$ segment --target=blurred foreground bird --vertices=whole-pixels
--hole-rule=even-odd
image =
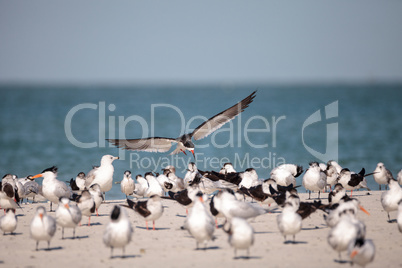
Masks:
[[[32,239],[36,240],[36,250],[38,250],[39,241],[47,241],[48,245],[48,251],[50,248],[50,241],[54,235],[56,231],[56,222],[54,218],[46,214],[46,212],[45,207],[41,206],[37,208],[36,213],[30,225],[30,235]]]

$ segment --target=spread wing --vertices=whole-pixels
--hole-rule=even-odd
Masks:
[[[171,138],[153,137],[138,139],[108,139],[106,140],[119,148],[122,148],[126,150],[142,151],[153,152],[165,152],[169,151],[171,147],[173,142],[177,143],[177,140]]]
[[[253,100],[255,96],[256,91],[255,91],[244,99],[231,107],[216,115],[204,122],[199,126],[195,129],[191,135],[195,139],[193,140],[198,140],[206,137],[221,127],[226,123],[233,119],[239,114],[244,111]]]

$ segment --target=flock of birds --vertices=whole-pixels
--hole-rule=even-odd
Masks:
[[[358,200],[347,195],[345,192],[367,187],[365,170],[356,173],[341,167],[334,161],[330,161],[326,164],[311,162],[305,173],[302,166],[291,164],[280,165],[272,170],[269,179],[261,180],[254,169],[250,168],[238,173],[230,163],[226,163],[219,172],[199,170],[194,163],[190,163],[184,178],[177,177],[174,166],[166,166],[160,174],[149,172],[143,176],[137,175],[135,181],[131,176],[131,171],[125,171],[120,185],[122,193],[127,196],[124,204],[114,206],[110,216],[110,221],[104,232],[103,241],[106,246],[111,248],[111,257],[115,248],[124,248],[131,241],[133,230],[125,208],[132,209],[144,218],[148,229],[148,222],[152,221],[154,231],[156,222],[163,214],[162,200],[166,199],[178,201],[186,210],[186,220],[181,228],[187,230],[196,241],[197,250],[202,243],[205,249],[209,241],[214,239],[214,232],[218,227],[217,218],[221,217],[225,219],[222,229],[228,234],[230,244],[234,249],[236,258],[238,250],[246,250],[249,257],[249,248],[254,244],[254,230],[249,220],[274,210],[263,208],[262,204],[276,204],[281,210],[277,217],[277,227],[287,243],[294,243],[296,234],[301,231],[302,221],[319,209],[324,212],[324,221],[330,229],[327,239],[329,245],[338,253],[341,260],[341,252],[347,251],[351,262],[363,266],[373,261],[376,248],[371,240],[365,238],[366,230],[365,224],[356,217],[359,209],[368,213],[360,204]],[[6,174],[1,180],[0,205],[6,214],[0,218],[0,229],[5,233],[13,233],[17,227],[16,209],[24,198],[42,201],[49,200],[51,212],[53,203],[58,205],[54,216],[47,214],[44,206],[39,206],[30,226],[30,237],[36,241],[36,251],[40,241],[46,241],[49,247],[58,225],[62,228],[62,236],[64,240],[64,228],[72,228],[75,238],[75,229],[81,222],[82,216],[87,216],[89,226],[91,215],[95,214],[104,200],[104,194],[112,189],[114,170],[112,163],[117,157],[106,155],[102,157],[100,167],[95,167],[86,175],[82,172],[69,182],[70,187],[64,182],[57,179],[57,167],[47,168],[38,175],[17,179],[16,175]],[[389,212],[399,210],[396,221],[400,232],[402,232],[402,170],[396,180],[382,162],[378,164],[372,174],[380,189],[383,184],[390,189],[383,192],[381,198],[382,205],[390,222]],[[296,178],[302,174],[302,185],[306,190],[319,193],[327,188],[332,189],[328,196],[328,203],[319,200],[301,202],[297,192]],[[34,180],[39,177],[43,177],[42,186]],[[294,240],[287,240],[287,236],[292,236]]]

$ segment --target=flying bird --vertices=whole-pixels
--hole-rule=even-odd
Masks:
[[[172,146],[172,143],[176,143],[178,147],[170,154],[177,154],[182,152],[186,155],[186,150],[190,151],[194,155],[194,145],[191,139],[198,140],[203,139],[218,129],[244,111],[253,100],[255,96],[256,91],[255,91],[244,99],[236,104],[220,113],[217,114],[198,126],[193,132],[185,134],[177,138],[156,137],[152,137],[136,139],[105,139],[115,146],[127,150],[154,152],[166,152],[170,150]]]

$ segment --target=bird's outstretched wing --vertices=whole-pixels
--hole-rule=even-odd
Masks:
[[[107,141],[120,148],[127,150],[141,151],[154,152],[165,152],[169,151],[171,147],[173,142],[177,143],[177,140],[171,138],[155,137],[148,137],[150,138],[136,139],[107,139]]]
[[[255,96],[256,91],[255,91],[244,99],[231,107],[216,115],[204,122],[193,131],[191,135],[194,139],[194,140],[198,140],[206,137],[221,127],[226,123],[233,119],[239,114],[244,111],[253,100]]]

